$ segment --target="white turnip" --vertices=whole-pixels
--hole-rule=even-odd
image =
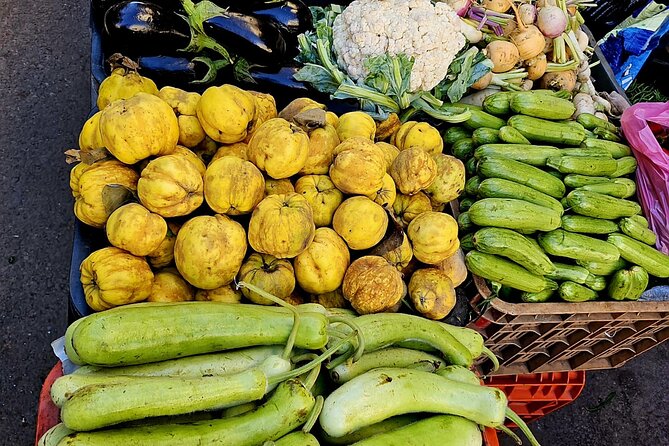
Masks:
[[[484,8],[488,9],[495,12],[504,13],[509,10],[511,1],[507,0],[483,0],[481,4]]]
[[[543,52],[545,45],[544,37],[540,30],[535,25],[525,25],[522,20],[519,10],[512,2],[511,6],[514,11],[518,28],[510,34],[511,41],[515,44],[518,49],[521,60],[527,60],[537,56]]]
[[[545,73],[547,68],[547,59],[545,54],[541,54],[526,61],[527,72],[528,74],[528,79],[533,81],[538,79],[542,77]]]
[[[539,29],[545,36],[553,38],[560,36],[565,30],[567,26],[567,18],[563,10],[555,6],[547,6],[539,9],[537,17],[537,25]]]
[[[534,23],[536,19],[537,10],[533,4],[526,3],[519,6],[519,10],[522,22],[526,25],[530,25]]]
[[[487,56],[493,63],[492,71],[495,73],[501,73],[506,72],[514,68],[521,60],[518,48],[511,42],[499,40],[488,43],[485,51]]]
[[[540,84],[540,88],[545,89],[573,91],[576,85],[576,72],[569,70],[571,71],[554,72],[546,73],[541,79]]]

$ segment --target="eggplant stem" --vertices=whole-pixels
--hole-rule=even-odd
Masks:
[[[314,426],[318,419],[323,408],[324,404],[324,397],[320,395],[316,397],[314,406],[310,412],[306,421],[301,430],[305,433],[309,433]]]
[[[507,407],[505,412],[506,418],[513,422],[523,433],[530,442],[531,446],[541,446],[540,444],[527,425],[524,420],[514,412],[514,411]]]
[[[237,288],[245,288],[275,303],[282,307],[286,308],[293,313],[293,326],[290,333],[283,353],[282,358],[287,360],[290,358],[292,350],[294,346],[300,322],[300,314],[294,306],[267,292],[256,286],[243,281],[237,282]]]
[[[491,350],[484,346],[482,352],[492,363],[493,361],[493,371],[497,371],[500,367],[500,365],[499,361],[497,357]]]
[[[522,446],[523,443],[519,436],[516,434],[509,428],[504,425],[500,426],[496,428],[508,436],[518,445]]]

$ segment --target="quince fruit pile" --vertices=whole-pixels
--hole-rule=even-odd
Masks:
[[[458,198],[464,187],[465,168],[460,160],[443,153],[443,140],[438,130],[425,122],[400,122],[395,115],[381,123],[360,110],[338,116],[310,98],[299,98],[278,110],[273,96],[228,85],[208,88],[202,95],[167,86],[159,90],[152,81],[129,69],[116,69],[100,86],[98,110],[83,126],[70,179],[76,217],[85,224],[103,230],[110,245],[92,253],[81,264],[81,279],[88,306],[97,311],[140,301],[157,302],[209,300],[274,304],[262,295],[235,287],[235,280],[250,283],[289,303],[317,302],[329,307],[351,307],[361,314],[398,310],[403,301],[425,317],[443,320],[455,305],[455,290],[467,277],[455,219],[443,211],[447,203]]]

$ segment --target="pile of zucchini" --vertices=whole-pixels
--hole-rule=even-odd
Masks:
[[[539,445],[526,426],[507,406],[506,394],[495,388],[482,386],[479,379],[470,369],[475,359],[484,354],[497,363],[478,332],[411,315],[384,313],[359,316],[342,309],[327,310],[319,304],[278,307],[216,302],[186,302],[165,304],[145,303],[127,305],[91,315],[72,323],[65,335],[65,350],[70,361],[80,366],[77,370],[56,380],[51,389],[51,398],[61,410],[61,422],[40,439],[39,446],[104,446],[125,445],[164,446],[218,445],[235,446],[309,446],[323,444],[375,446],[398,444],[461,446],[482,446],[481,426],[503,429],[506,418],[520,426],[532,445]],[[253,286],[254,293],[271,296]]]
[[[466,263],[471,272],[492,282],[503,290],[513,289],[522,291],[521,298],[523,302],[544,302],[557,298],[570,302],[592,301],[601,298],[637,300],[648,286],[649,276],[669,278],[669,257],[653,248],[656,239],[634,198],[637,186],[632,178],[638,166],[629,147],[622,143],[617,126],[592,115],[582,114],[575,120],[569,120],[576,109],[563,92],[532,91],[528,92],[500,92],[487,97],[481,110],[474,110],[472,118],[462,127],[451,127],[444,132],[445,144],[451,144],[453,154],[465,162],[469,176],[460,205],[459,223],[462,236],[461,245],[467,251]]]

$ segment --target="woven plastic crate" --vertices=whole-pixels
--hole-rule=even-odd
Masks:
[[[526,421],[531,422],[536,420],[571,403],[578,398],[585,386],[586,376],[585,371],[571,371],[569,372],[553,372],[517,375],[497,375],[489,377],[484,381],[486,385],[500,389],[506,394],[509,401],[509,407]]]
[[[35,444],[37,446],[39,440],[45,432],[58,423],[60,415],[59,408],[51,401],[50,394],[51,387],[55,380],[63,375],[61,363],[59,362],[51,370],[44,382],[40,393],[37,417],[37,422]],[[493,429],[488,428],[483,432],[484,446],[499,446],[497,432]]]
[[[657,302],[609,301],[574,303],[510,303],[498,298],[489,300],[489,305],[481,317],[469,325],[484,336],[487,346],[500,358],[501,368],[493,374],[518,374],[555,371],[608,369],[620,367],[630,360],[669,338],[669,302]],[[491,292],[483,279],[475,277],[474,282],[478,291],[471,303],[475,305],[490,297]],[[492,364],[488,361],[480,365],[484,372],[490,372]]]

